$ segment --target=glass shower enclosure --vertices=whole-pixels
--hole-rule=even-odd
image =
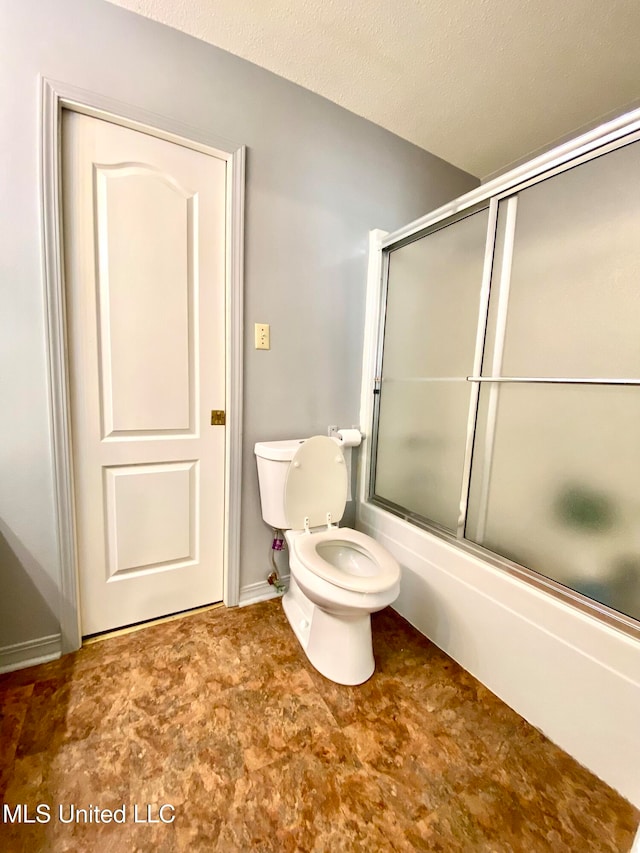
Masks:
[[[375,388],[374,425],[369,501],[475,552],[638,636],[640,632],[640,132],[634,132],[601,145],[384,247],[383,310]]]

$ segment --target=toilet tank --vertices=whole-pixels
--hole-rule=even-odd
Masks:
[[[288,439],[276,441],[260,442],[255,444],[254,451],[257,462],[259,487],[263,519],[272,527],[283,530],[289,529],[284,506],[285,484],[290,463],[296,451],[306,439]]]

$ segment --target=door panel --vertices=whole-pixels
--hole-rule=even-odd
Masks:
[[[132,571],[152,571],[161,566],[165,568],[177,568],[179,564],[193,564],[197,558],[197,462],[190,462],[116,467],[105,469],[105,522],[108,544],[108,578]]]
[[[104,168],[96,168],[98,281],[102,364],[102,385],[105,435],[126,431],[188,430],[193,428],[193,330],[194,275],[197,271],[194,225],[197,197],[164,174],[140,166]]]
[[[225,408],[225,161],[97,119],[63,111],[63,201],[72,434],[82,634],[90,634],[221,600],[223,585],[224,471],[225,427],[210,427],[207,416],[212,408]]]

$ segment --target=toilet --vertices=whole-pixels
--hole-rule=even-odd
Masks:
[[[311,438],[256,443],[255,448],[263,519],[272,527],[284,531],[290,554],[290,586],[283,598],[284,612],[309,660],[317,670],[330,680],[345,685],[355,685],[365,682],[374,672],[370,615],[392,603],[399,594],[400,567],[392,555],[372,538],[354,529],[337,527],[344,513],[348,490],[348,473],[339,439],[315,435]]]

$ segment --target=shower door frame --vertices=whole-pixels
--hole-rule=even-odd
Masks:
[[[619,117],[490,182],[387,236],[377,232],[371,246],[369,289],[376,288],[375,298],[368,298],[368,334],[375,342],[365,349],[361,414],[361,423],[369,425],[370,446],[362,459],[360,500],[444,539],[458,548],[477,557],[636,639],[640,639],[640,621],[635,619],[465,538],[472,458],[481,384],[490,382],[493,389],[507,382],[538,384],[598,384],[640,386],[640,379],[511,377],[481,375],[487,326],[489,302],[498,219],[498,207],[501,202],[507,204],[507,219],[515,222],[518,194],[531,186],[631,143],[640,141],[640,108]],[[478,313],[478,321],[472,375],[466,377],[471,386],[458,521],[455,533],[375,494],[374,490],[382,377],[382,366],[390,253],[487,207],[489,212]],[[506,328],[507,299],[501,301],[493,348],[494,366],[501,355]],[[513,249],[515,232],[506,225],[502,265]],[[496,412],[486,425],[492,446]]]

